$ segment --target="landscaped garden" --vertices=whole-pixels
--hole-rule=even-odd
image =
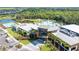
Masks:
[[[24,38],[23,36],[16,32],[11,29],[13,28],[7,28],[8,33],[9,33],[20,42],[25,45],[29,43],[30,43],[29,39]]]
[[[59,38],[53,34],[50,33],[49,36],[51,39],[57,42],[61,45],[67,50],[69,49],[70,45]]]
[[[0,16],[0,20],[7,19],[15,19],[15,15],[13,14],[4,14],[6,15],[2,14],[4,15],[1,14]]]
[[[51,45],[48,43],[45,44],[40,47],[41,52],[42,51],[56,51],[57,49],[55,46]]]
[[[26,19],[18,20],[16,19],[17,22],[24,23],[39,23],[43,21],[39,19]]]

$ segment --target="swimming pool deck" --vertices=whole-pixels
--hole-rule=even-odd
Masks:
[[[6,28],[11,27],[15,25],[16,24],[12,22],[10,23],[6,23],[2,25],[6,27]]]

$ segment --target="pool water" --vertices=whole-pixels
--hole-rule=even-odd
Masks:
[[[0,23],[5,24],[5,23],[16,22],[14,20],[8,19],[2,19],[4,20],[0,20]]]
[[[41,44],[43,44],[45,42],[41,39],[37,39],[37,40],[32,42],[32,44],[36,46],[36,45]]]

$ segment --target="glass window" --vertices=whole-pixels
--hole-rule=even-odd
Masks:
[[[63,45],[64,49],[69,50],[69,47],[65,46],[62,42],[62,47]]]
[[[69,50],[69,47],[64,47],[68,50]]]
[[[76,47],[72,47],[71,50],[71,51],[76,49]]]
[[[78,32],[77,34],[76,32],[76,36],[79,36]]]

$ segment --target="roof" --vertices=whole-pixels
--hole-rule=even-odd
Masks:
[[[71,37],[62,33],[58,31],[55,33],[51,33],[53,34],[62,40],[70,45],[73,45],[79,43],[79,38],[77,37]]]
[[[53,26],[49,27],[51,26],[45,26],[43,25],[38,28],[43,28],[48,30],[49,31],[53,31],[59,29],[57,26]]]
[[[39,27],[41,28],[48,29],[48,31],[53,31],[59,29],[59,24],[54,21],[48,20],[46,21],[45,19],[43,22],[39,23]]]
[[[72,24],[70,25],[66,25],[62,26],[62,27],[72,31],[78,33],[79,33],[79,25]]]
[[[38,27],[42,28],[47,29],[49,28],[49,27],[45,25],[42,25]]]
[[[29,31],[33,29],[37,30],[38,28],[38,26],[34,24],[31,24],[23,23],[19,25],[18,26],[18,27],[24,30]]]

